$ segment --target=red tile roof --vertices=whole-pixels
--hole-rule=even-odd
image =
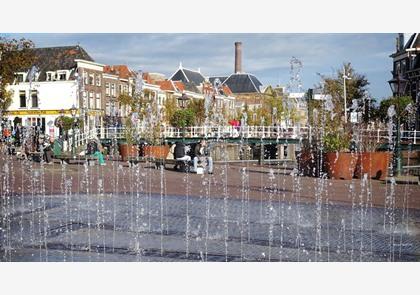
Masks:
[[[104,72],[107,73],[117,75],[121,78],[126,79],[128,79],[129,77],[133,77],[135,76],[134,72],[129,69],[127,65],[116,65],[108,66],[108,65],[104,67]]]
[[[183,92],[185,90],[185,86],[183,82],[179,81],[174,81],[174,83],[177,88],[180,92]]]
[[[224,85],[222,87],[224,93],[229,96],[233,94],[230,88],[228,87],[230,86]]]
[[[167,91],[176,91],[176,88],[175,90],[173,83],[172,85],[172,81],[168,80],[164,80],[166,81],[156,81],[157,85],[159,85],[162,90]]]
[[[152,78],[151,78],[149,73],[145,72],[146,73],[143,73],[142,77],[144,81],[145,82],[151,84],[153,84],[153,82]]]

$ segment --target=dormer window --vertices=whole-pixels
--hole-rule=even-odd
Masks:
[[[16,82],[19,83],[24,82],[26,78],[26,74],[24,73],[17,73],[16,76]]]
[[[55,76],[54,72],[46,72],[46,81],[53,81]]]
[[[65,72],[58,72],[58,80],[63,81],[67,80],[67,73]]]

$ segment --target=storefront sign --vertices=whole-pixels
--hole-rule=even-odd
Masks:
[[[61,115],[64,111],[64,114],[71,115],[71,110],[26,110],[18,110],[14,111],[7,111],[6,114],[9,115],[13,116],[38,115]]]

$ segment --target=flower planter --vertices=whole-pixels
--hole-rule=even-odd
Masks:
[[[120,145],[119,143],[119,151],[122,158],[122,161],[127,161],[128,159],[128,157],[137,157],[138,155],[138,149],[136,145],[133,145],[125,143],[121,143]]]
[[[359,154],[359,155],[356,167],[356,172],[355,174],[357,178],[361,178],[364,174],[368,174],[368,177],[381,180],[385,180],[388,174],[388,170],[391,160],[392,154],[388,152],[364,152]]]
[[[144,146],[143,150],[144,152],[144,156],[147,157],[156,158],[160,158],[165,159],[167,156],[169,152],[170,147],[168,145],[164,145],[162,146]]]
[[[355,170],[358,157],[356,153],[336,152],[328,152],[330,153],[325,153],[324,158],[325,170],[328,176],[332,179],[339,179],[350,180],[353,178]]]

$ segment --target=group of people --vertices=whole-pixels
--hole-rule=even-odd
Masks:
[[[51,142],[49,136],[43,133],[39,126],[29,127],[22,127],[19,123],[13,129],[9,128],[3,128],[2,137],[2,142],[6,145],[8,154],[12,155],[16,155],[20,158],[25,158],[32,157],[32,159],[34,155],[40,155],[41,159],[48,163],[52,163],[52,155]]]
[[[213,162],[212,158],[209,154],[208,146],[206,140],[202,139],[199,143],[195,145],[194,149],[192,151],[190,146],[186,145],[182,142],[177,142],[173,145],[171,147],[168,157],[184,163],[190,164],[192,159],[192,167],[191,171],[197,173],[200,165],[210,174],[214,173],[213,172]],[[178,161],[174,168],[177,170],[179,166]]]
[[[51,163],[53,154],[56,150],[56,145],[60,147],[60,151],[63,147],[62,138],[57,138],[54,142],[50,142],[50,138],[46,135],[37,127],[24,128],[18,125],[14,130],[4,129],[1,135],[2,141],[7,144],[10,154],[18,154],[22,157],[27,158],[31,154],[37,153],[41,155],[41,159],[47,163]],[[185,165],[190,171],[196,173],[201,169],[209,174],[213,174],[213,160],[209,152],[209,145],[203,138],[200,142],[191,146],[179,141],[171,146],[168,158],[176,160],[175,170],[179,170],[181,165]],[[98,138],[87,143],[86,155],[91,155],[97,157],[100,165],[105,165],[103,153],[103,148]]]

